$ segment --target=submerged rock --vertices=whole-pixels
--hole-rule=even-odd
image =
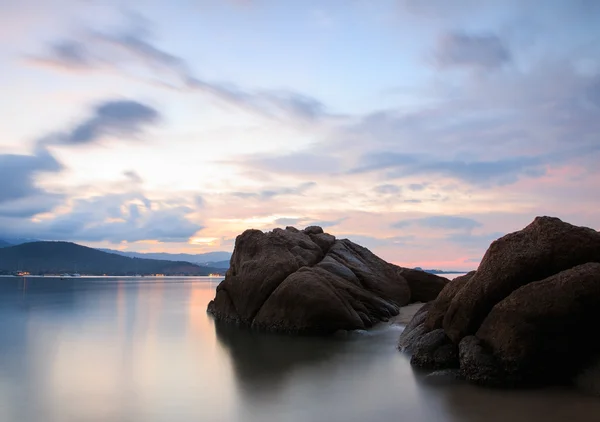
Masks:
[[[292,333],[333,333],[339,330],[365,329],[398,314],[400,307],[412,302],[435,298],[448,280],[431,274],[416,274],[409,270],[386,262],[364,248],[346,239],[338,239],[324,232],[320,227],[312,226],[302,230],[289,227],[265,233],[258,230],[248,230],[237,237],[230,267],[223,282],[218,286],[215,298],[209,304],[208,309],[217,319],[265,330]]]
[[[590,228],[574,226],[552,217],[539,217],[523,230],[505,236],[492,243],[476,271],[449,282],[423,316],[416,317],[411,331],[402,334],[400,340],[403,349],[413,352],[413,365],[437,368],[456,366],[456,360],[440,358],[451,355],[452,347],[458,347],[458,360],[462,376],[474,383],[493,386],[512,386],[562,383],[577,376],[582,383],[591,384],[590,377],[582,375],[583,369],[592,365],[592,360],[600,354],[600,338],[594,334],[599,321],[597,316],[600,305],[600,233]]]

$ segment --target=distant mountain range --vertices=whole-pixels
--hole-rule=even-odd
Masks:
[[[450,270],[450,271],[435,269],[423,269],[420,267],[416,267],[413,269],[417,270],[422,271],[433,274],[459,274],[466,273],[469,271],[464,271]]]
[[[0,274],[9,274],[19,271],[27,271],[33,274],[43,274],[80,273],[84,275],[133,275],[137,274],[146,275],[154,274],[175,275],[208,275],[212,273],[224,273],[223,269],[181,261],[149,259],[123,256],[115,253],[109,253],[68,242],[54,242],[38,241],[0,248]]]
[[[68,242],[48,242],[22,238],[0,238],[0,273],[4,271],[12,272],[26,268],[15,268],[14,261],[12,267],[6,261],[12,259],[31,262],[44,263],[36,266],[34,271],[43,271],[60,267],[65,270],[61,272],[73,272],[72,266],[73,261],[81,261],[82,265],[84,260],[69,258],[69,263],[65,262],[65,257],[54,255],[55,264],[50,264],[41,254],[49,253],[53,254],[56,249],[61,253],[66,253],[67,244],[88,250],[85,255],[85,259],[92,258],[98,265],[91,263],[89,269],[94,269],[94,274],[108,274],[112,271],[117,271],[120,275],[140,273],[148,274],[153,273],[173,274],[179,268],[183,274],[183,264],[193,266],[186,269],[193,275],[207,275],[211,273],[224,273],[230,266],[231,252],[221,251],[199,254],[147,253],[109,249],[94,249]],[[455,274],[468,272],[466,271],[451,271],[435,269],[424,269],[419,266],[413,269],[435,274]],[[120,262],[122,266],[117,265],[113,268],[112,260],[103,255],[114,255],[128,259]],[[94,251],[104,254],[91,256],[89,251]],[[36,253],[35,260],[32,255],[26,255],[32,251]],[[85,271],[85,267],[79,266],[79,272]],[[106,271],[100,269],[103,265],[107,267]],[[13,249],[17,246],[21,246],[21,249]],[[107,259],[112,263],[105,264]],[[135,263],[134,267],[130,267],[131,263]],[[6,248],[11,249],[10,255]],[[21,256],[22,251],[27,253]],[[160,270],[154,271],[157,267]],[[17,250],[21,252],[11,252]]]
[[[120,255],[132,258],[136,258],[153,259],[175,261],[184,261],[205,266],[210,266],[216,268],[229,268],[229,261],[232,254],[229,252],[221,251],[198,254],[191,254],[151,253],[147,253],[124,251],[109,249],[98,249],[101,251]]]
[[[39,239],[29,238],[19,238],[3,236],[0,236],[0,247],[16,245],[31,242],[36,242],[40,241]]]

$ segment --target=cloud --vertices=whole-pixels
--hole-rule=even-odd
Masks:
[[[379,185],[374,188],[374,191],[379,194],[387,195],[398,194],[402,191],[402,188],[396,185],[390,184],[382,184],[384,185]]]
[[[3,182],[0,186],[0,204],[10,201],[45,193],[35,184],[35,176],[40,173],[47,172],[58,172],[62,170],[62,166],[51,154],[41,148],[36,155],[20,155],[6,154],[0,155],[0,178]]]
[[[258,192],[232,192],[231,195],[242,199],[250,199],[269,200],[276,197],[283,196],[287,196],[302,195],[308,190],[317,185],[315,182],[306,182],[293,187],[281,187],[266,189],[262,190]]]
[[[39,145],[57,144],[72,145],[80,145],[92,143],[101,139],[106,136],[127,137],[136,136],[149,126],[158,123],[160,116],[157,110],[151,107],[133,100],[122,99],[118,100],[109,100],[95,106],[90,117],[69,130],[48,135],[39,140]]]
[[[461,13],[467,10],[472,10],[472,8],[482,6],[478,0],[429,0],[425,1],[421,0],[398,0],[398,3],[408,11],[415,14],[430,17],[440,18],[438,17],[456,16],[457,13]]]
[[[445,215],[437,215],[420,218],[403,220],[393,223],[391,227],[398,228],[405,228],[414,225],[425,228],[440,230],[453,230],[464,231],[468,233],[474,229],[483,226],[480,222],[470,218],[457,216]]]
[[[200,195],[196,195],[194,198],[194,205],[198,208],[204,208],[206,204],[206,202],[204,198]]]
[[[349,218],[345,217],[341,217],[341,218],[334,220],[313,220],[308,223],[307,226],[319,226],[323,228],[327,228],[337,226]]]
[[[163,242],[185,242],[198,231],[202,229],[202,225],[189,221],[186,216],[193,210],[185,206],[168,205],[150,200],[140,193],[128,193],[126,194],[113,194],[73,200],[71,210],[36,222],[26,219],[12,219],[10,224],[0,217],[0,226],[7,235],[31,237],[47,240],[64,240],[94,242],[103,241],[118,243],[123,241],[134,242],[144,240],[157,240]]]
[[[64,167],[47,149],[47,145],[75,145],[92,143],[106,136],[115,136],[124,137],[137,135],[149,125],[156,123],[159,117],[158,112],[150,107],[135,101],[127,100],[109,100],[95,106],[92,111],[92,115],[72,128],[62,132],[51,133],[38,139],[33,155],[0,154],[0,180],[5,180],[0,189],[0,216],[19,218],[29,217],[50,211],[66,199],[65,194],[49,192],[39,187],[36,178],[43,173],[60,173]],[[133,170],[123,174],[134,183],[142,183],[141,178]]]
[[[444,35],[439,39],[435,53],[436,64],[441,68],[464,67],[469,67],[488,70],[498,68],[511,61],[511,55],[508,49],[503,42],[498,36],[490,34],[468,34],[464,32],[451,32]]]
[[[486,161],[477,161],[455,160],[451,161],[441,160],[435,157],[426,155],[394,153],[389,152],[371,153],[363,155],[361,165],[351,170],[350,173],[362,173],[381,170],[388,170],[386,178],[400,178],[417,175],[434,175],[447,176],[473,184],[486,186],[491,184],[502,185],[513,183],[525,176],[535,177],[543,175],[545,171],[545,165],[550,161],[545,157],[534,156],[530,157],[518,157]],[[420,186],[415,185],[416,190],[420,190]]]
[[[259,170],[281,174],[301,175],[316,174],[331,174],[339,172],[342,164],[338,158],[325,153],[310,152],[298,152],[279,155],[257,155],[243,156],[232,163]]]
[[[301,218],[289,218],[283,217],[285,218],[279,218],[274,221],[278,226],[294,226],[299,224],[303,221],[305,221],[305,219]]]
[[[140,184],[144,182],[140,175],[136,172],[132,170],[128,170],[130,171],[125,171],[123,174],[127,179],[136,184]]]
[[[452,233],[446,236],[444,240],[448,241],[467,248],[485,251],[493,241],[505,235],[505,233],[498,232],[479,234],[474,234],[467,232],[465,233]],[[479,260],[470,261],[472,262],[479,262]]]
[[[63,167],[48,151],[39,148],[35,155],[0,154],[0,178],[3,182],[0,186],[0,216],[11,217],[27,218],[40,213],[49,211],[61,202],[64,198],[63,194],[49,192],[39,187],[37,183],[37,177],[44,173],[59,173]]]
[[[196,75],[185,60],[154,45],[149,38],[151,31],[147,21],[142,23],[137,19],[138,26],[110,32],[89,30],[75,39],[68,38],[48,45],[44,53],[27,57],[29,64],[51,66],[58,70],[90,71],[108,69],[114,70],[130,75],[128,68],[131,64],[145,67],[155,78],[151,83],[158,86],[190,92],[199,92],[209,96],[223,103],[254,114],[273,119],[281,119],[301,123],[314,122],[326,117],[341,117],[329,114],[324,104],[314,97],[284,89],[258,90],[243,89],[234,84],[203,80]]]
[[[312,218],[306,217],[292,218],[286,217],[282,217],[284,218],[279,218],[274,221],[278,226],[296,226],[300,227],[317,226],[324,228],[332,227],[336,226],[340,224],[348,218],[346,217],[342,217],[338,219],[334,220],[316,220]]]
[[[342,234],[335,236],[340,239],[346,238],[365,247],[370,249],[393,246],[395,247],[402,246],[412,246],[415,239],[415,236],[400,236],[384,237],[382,238],[378,237],[354,234]]]
[[[415,183],[411,184],[410,183],[408,187],[411,191],[415,191],[415,192],[419,191],[423,191],[427,186],[427,184],[423,183],[419,184]]]
[[[35,56],[28,58],[34,63],[46,66],[54,66],[68,70],[82,70],[91,69],[98,64],[94,60],[87,50],[83,43],[73,40],[66,40],[55,43],[49,45],[47,54],[39,57]]]

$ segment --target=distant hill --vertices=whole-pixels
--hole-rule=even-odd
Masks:
[[[197,265],[183,261],[173,261],[133,258],[105,252],[68,242],[32,242],[18,245],[0,248],[0,273],[11,273],[18,270],[28,271],[32,274],[54,274],[78,272],[84,275],[133,275],[137,274],[192,275],[205,275],[222,272],[222,269]]]
[[[35,242],[41,241],[39,239],[27,238],[18,238],[7,236],[0,235],[0,243],[4,242],[9,244],[10,245],[16,245],[24,243]]]
[[[224,261],[227,261],[227,269],[229,266],[229,261],[232,254],[229,252],[221,251],[198,254],[186,254],[156,253],[146,253],[126,251],[122,251],[110,249],[98,249],[101,251],[116,254],[133,258],[153,259],[175,261],[184,261],[199,264],[204,264],[212,266],[215,264],[220,264]]]
[[[201,264],[201,265],[205,266],[209,266],[214,268],[227,269],[230,267],[230,260],[228,259],[229,260],[217,261],[211,261]]]
[[[0,248],[8,246],[11,246],[12,244],[1,239],[0,240]]]
[[[450,271],[445,270],[433,269],[423,269],[420,267],[415,267],[414,270],[424,271],[425,272],[433,274],[459,274],[466,273],[469,271],[462,271],[448,270]]]

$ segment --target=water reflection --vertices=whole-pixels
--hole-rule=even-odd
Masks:
[[[213,296],[216,283],[203,279],[131,280],[72,280],[0,278],[0,421],[41,422],[115,421],[120,422],[204,421],[285,422],[391,420],[430,421],[534,421],[591,420],[600,413],[600,401],[561,391],[503,392],[479,389],[460,383],[433,384],[424,374],[414,372],[405,357],[394,350],[400,327],[386,327],[340,339],[300,338],[255,333],[214,322],[206,313],[206,305]]]
[[[296,337],[266,333],[260,333],[221,322],[215,320],[214,327],[217,338],[227,351],[231,359],[238,384],[242,392],[256,399],[273,400],[289,377],[293,376],[296,369],[324,364],[338,353],[342,352],[347,344],[341,341],[310,337]]]

